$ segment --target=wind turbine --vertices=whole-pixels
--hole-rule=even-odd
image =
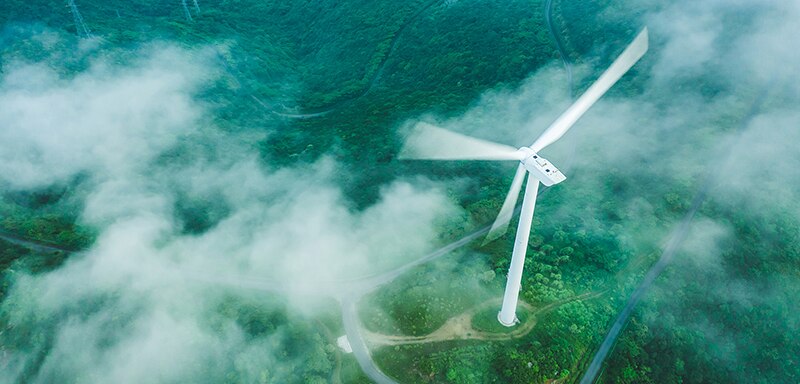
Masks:
[[[552,186],[567,179],[554,165],[537,154],[542,150],[562,137],[589,108],[619,80],[648,51],[648,31],[645,27],[603,74],[560,116],[528,147],[517,148],[470,137],[425,123],[418,123],[400,154],[400,159],[447,160],[512,160],[520,162],[508,193],[500,211],[485,240],[490,242],[505,233],[514,210],[524,179],[528,176],[504,296],[502,307],[498,315],[499,323],[511,327],[517,323],[516,310],[524,263],[539,185]]]

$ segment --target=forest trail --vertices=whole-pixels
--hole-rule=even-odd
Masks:
[[[553,302],[539,308],[534,307],[523,301],[519,302],[520,306],[529,312],[529,318],[517,328],[509,332],[492,332],[480,330],[473,327],[472,320],[477,313],[493,305],[499,305],[500,300],[496,298],[487,301],[461,314],[455,316],[446,321],[444,325],[428,335],[420,336],[387,335],[364,330],[365,339],[373,346],[388,346],[439,342],[457,340],[471,340],[498,341],[509,340],[525,336],[532,331],[537,323],[537,317],[554,309],[571,302],[588,300],[601,296],[605,291],[590,292]]]

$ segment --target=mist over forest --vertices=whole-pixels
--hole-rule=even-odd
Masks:
[[[790,42],[800,34],[800,4],[754,0],[549,2],[478,0],[440,1],[182,2],[82,0],[71,2],[6,0],[0,10],[0,383],[271,383],[365,383],[379,380],[365,365],[357,341],[363,341],[370,365],[390,382],[479,383],[579,382],[615,319],[685,221],[689,230],[626,322],[596,381],[604,383],[727,382],[787,383],[800,381],[800,316],[794,299],[800,295],[800,110],[800,53]],[[589,86],[644,26],[650,30],[649,53],[558,142],[541,152],[567,175],[566,182],[540,191],[525,266],[517,330],[499,328],[495,318],[505,286],[516,220],[506,235],[484,246],[481,232],[498,214],[516,166],[512,163],[407,161],[397,156],[410,132],[422,122],[515,147],[527,146]],[[356,353],[340,348],[339,336],[347,336]],[[464,334],[451,324],[465,318]]]

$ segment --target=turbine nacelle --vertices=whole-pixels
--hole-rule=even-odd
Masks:
[[[523,147],[518,150],[522,159],[520,161],[524,168],[534,177],[540,181],[546,186],[551,186],[560,183],[566,179],[565,175],[547,160],[540,156],[529,147]]]

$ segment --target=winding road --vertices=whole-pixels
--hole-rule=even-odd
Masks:
[[[565,50],[561,36],[557,32],[552,22],[552,6],[553,0],[546,0],[544,10],[545,20],[549,31],[555,43],[567,75],[568,87],[570,98],[574,97],[573,93],[574,85],[573,81],[572,64]]]
[[[46,254],[50,254],[69,253],[75,251],[57,245],[28,239],[21,237],[12,233],[0,230],[0,239],[19,246],[27,248],[35,253]]]
[[[337,109],[342,105],[359,99],[369,94],[378,83],[382,75],[390,57],[395,50],[404,31],[426,11],[433,6],[442,0],[434,0],[423,7],[414,14],[398,29],[393,38],[389,49],[382,60],[365,90],[361,93],[353,97],[339,101],[333,104],[316,111],[309,111],[305,113],[287,113],[275,111],[256,97],[253,96],[259,104],[268,109],[273,113],[282,117],[297,119],[305,119],[323,116]],[[552,12],[552,4],[553,0],[546,0],[544,8],[545,20],[549,31],[554,41],[562,63],[566,71],[569,95],[573,99],[573,89],[574,89],[572,64],[565,50],[563,41],[553,25],[551,16]]]
[[[709,184],[707,183],[695,197],[690,209],[678,225],[672,232],[659,260],[648,272],[645,277],[633,293],[623,309],[619,314],[597,352],[580,382],[582,384],[592,384],[608,354],[635,307],[656,279],[670,263],[679,247],[687,237],[690,225],[697,211],[705,200]]]
[[[254,95],[250,95],[257,103],[274,114],[285,118],[296,119],[307,119],[324,116],[334,111],[343,105],[364,97],[370,93],[378,83],[383,74],[385,68],[391,55],[395,51],[399,41],[405,30],[414,22],[426,11],[442,0],[433,0],[426,4],[415,13],[404,23],[400,27],[394,34],[388,50],[381,60],[380,64],[372,76],[366,88],[360,93],[354,96],[337,101],[330,105],[301,113],[291,113],[278,111],[268,105]],[[225,64],[226,68],[230,67],[226,60]],[[225,57],[220,56],[223,60]],[[228,72],[233,76],[232,72]]]
[[[387,376],[377,367],[372,359],[368,348],[361,332],[362,328],[357,313],[356,302],[359,297],[346,297],[341,302],[344,328],[354,356],[365,374],[378,384],[396,384],[394,380]]]

